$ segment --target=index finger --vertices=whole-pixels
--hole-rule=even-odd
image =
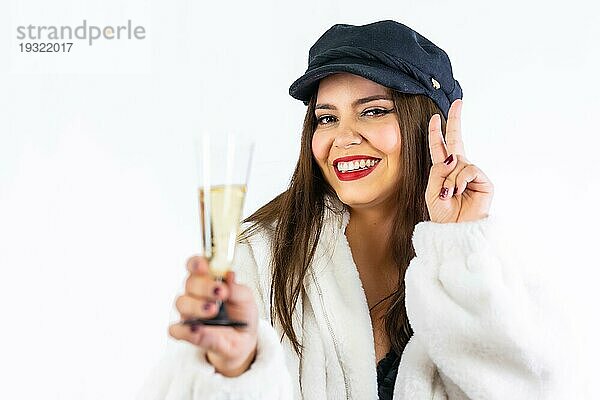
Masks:
[[[435,114],[430,119],[428,128],[429,134],[429,147],[431,159],[433,164],[439,163],[446,159],[448,153],[444,139],[442,135],[441,124],[441,118],[439,114]]]
[[[448,153],[456,154],[465,156],[464,145],[462,138],[461,123],[462,99],[457,99],[452,104],[448,113],[448,118],[446,126],[446,134],[445,139],[447,147]]]
[[[196,255],[189,258],[186,264],[186,268],[191,274],[200,275],[204,275],[209,273],[209,267],[208,260],[204,257]]]

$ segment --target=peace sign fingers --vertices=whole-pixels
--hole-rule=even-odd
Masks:
[[[461,130],[461,120],[462,100],[458,99],[452,103],[448,113],[445,138],[442,134],[441,119],[439,114],[432,116],[429,122],[429,148],[433,165],[431,166],[425,196],[428,210],[431,221],[440,223],[470,221],[484,218],[488,213],[493,195],[493,185],[487,176],[479,169],[466,159]]]
[[[458,99],[452,103],[448,113],[448,118],[446,126],[446,132],[445,141],[442,133],[440,116],[436,114],[430,119],[429,126],[429,143],[430,153],[433,164],[441,163],[451,154],[460,155],[465,157],[464,145],[462,140],[461,127],[461,118],[462,100]]]

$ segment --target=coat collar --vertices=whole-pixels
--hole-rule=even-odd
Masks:
[[[350,217],[347,207],[337,198],[326,196],[325,201],[325,213],[320,237],[310,270],[304,281],[306,296],[298,302],[293,320],[294,329],[300,341],[304,343],[303,320],[304,301],[310,302],[308,309],[313,312],[320,335],[328,335],[330,340],[322,340],[321,343],[333,343],[336,361],[323,366],[310,366],[310,368],[325,368],[324,373],[330,376],[343,376],[347,399],[364,399],[377,398],[376,361],[371,321],[365,294],[348,242],[344,233]],[[270,235],[262,229],[254,238],[250,239],[253,255],[258,266],[270,266]],[[271,274],[269,268],[259,268],[259,284],[264,294],[266,316],[271,303],[268,294],[270,286]],[[288,367],[298,375],[301,369],[297,361],[290,362],[293,356],[288,342]]]

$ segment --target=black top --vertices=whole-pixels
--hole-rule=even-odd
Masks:
[[[400,357],[391,349],[382,360],[381,359],[377,365],[377,372],[378,394],[379,400],[392,400],[395,381],[400,361]]]

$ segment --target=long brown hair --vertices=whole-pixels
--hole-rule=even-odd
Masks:
[[[272,279],[270,291],[271,306],[270,311],[271,321],[277,319],[297,354],[302,357],[302,345],[293,329],[292,320],[296,305],[303,292],[303,282],[314,255],[319,238],[327,204],[324,200],[326,195],[338,196],[325,179],[313,156],[311,147],[312,137],[317,125],[315,114],[316,92],[310,99],[304,120],[301,141],[300,155],[288,188],[243,221],[252,224],[241,234],[241,238],[248,237],[259,228],[269,230],[271,237],[271,256]],[[396,290],[390,295],[389,307],[384,317],[385,327],[393,349],[399,356],[413,333],[406,314],[404,291],[404,276],[409,263],[415,254],[412,244],[412,234],[416,223],[430,219],[425,201],[425,192],[432,163],[428,146],[428,124],[431,117],[437,113],[441,116],[443,133],[445,132],[446,120],[435,103],[426,96],[406,94],[391,90],[401,134],[402,158],[400,183],[396,192],[397,209],[390,240],[393,259],[398,267],[399,277]]]

